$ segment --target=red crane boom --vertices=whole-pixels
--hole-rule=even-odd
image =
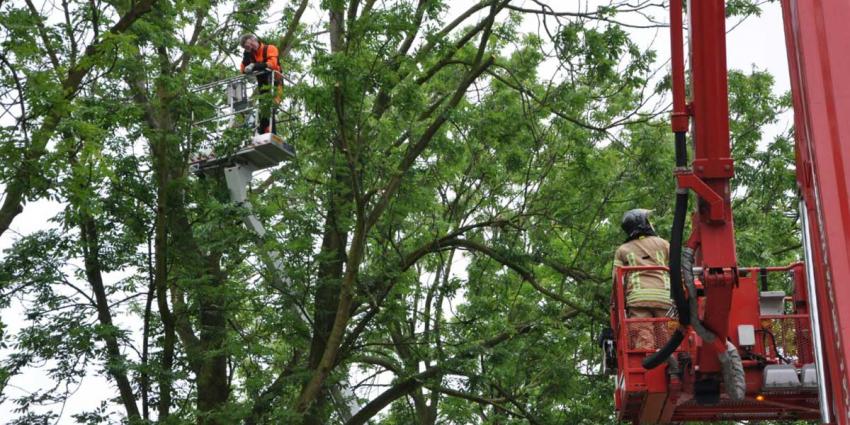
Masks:
[[[673,282],[684,281],[684,290],[674,284],[671,293],[678,308],[680,324],[666,318],[638,319],[626,317],[623,285],[628,275],[641,269],[627,266],[617,270],[612,296],[611,322],[616,340],[608,363],[617,373],[616,403],[618,418],[638,423],[668,423],[672,421],[750,419],[819,419],[825,424],[850,425],[850,352],[846,348],[850,339],[850,83],[850,1],[820,0],[782,0],[794,109],[797,168],[805,262],[778,268],[741,268],[737,262],[730,188],[735,166],[731,157],[726,53],[725,0],[688,1],[691,82],[690,99],[686,99],[682,0],[670,0],[673,101],[672,127],[677,143],[677,203],[671,247],[670,274]],[[636,327],[654,326],[658,351],[635,348],[630,335]],[[794,286],[792,296],[766,290],[766,275],[785,272]],[[743,370],[745,390],[735,392],[729,376],[728,352],[741,357],[736,370]],[[692,232],[686,242],[681,238],[689,190],[697,195],[698,204],[691,218]],[[689,130],[693,141],[693,159],[688,165],[685,138]],[[667,373],[669,356],[680,365],[680,373]]]

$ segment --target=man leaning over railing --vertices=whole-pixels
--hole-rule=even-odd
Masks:
[[[257,130],[258,134],[264,134],[270,131],[276,134],[276,124],[273,111],[282,101],[282,84],[283,80],[279,60],[279,52],[276,46],[262,42],[253,34],[245,34],[240,37],[240,44],[244,51],[240,69],[243,74],[256,74],[258,86],[258,92],[261,98],[268,96],[274,86],[274,92],[273,105],[261,101],[259,107],[259,124]]]

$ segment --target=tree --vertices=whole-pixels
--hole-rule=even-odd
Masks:
[[[0,263],[0,307],[23,306],[27,326],[3,340],[13,351],[0,368],[0,389],[26,368],[45,360],[57,364],[47,372],[58,385],[72,385],[93,372],[107,377],[119,391],[94,411],[77,414],[77,421],[180,424],[343,423],[602,423],[612,421],[609,380],[596,375],[593,335],[606,320],[611,256],[620,239],[620,214],[636,204],[656,209],[664,230],[674,187],[669,171],[673,153],[664,114],[663,85],[654,90],[655,55],[632,42],[621,18],[654,10],[650,3],[636,9],[624,2],[593,11],[561,12],[541,3],[529,9],[506,0],[483,0],[447,19],[448,2],[430,0],[297,2],[284,9],[279,22],[261,26],[268,2],[157,1],[145,3],[63,2],[57,16],[34,4],[2,6],[4,83],[17,97],[16,123],[2,132],[6,195],[0,217],[4,232],[25,200],[48,197],[63,203],[54,228],[19,238]],[[204,115],[203,96],[186,88],[233,74],[235,36],[260,29],[281,48],[288,99],[302,111],[283,130],[299,157],[252,187],[251,205],[270,231],[261,239],[241,226],[246,209],[230,203],[221,178],[189,176],[186,160],[203,141],[203,132],[190,130],[193,112]],[[745,158],[740,187],[754,194],[772,193],[740,208],[741,235],[751,235],[766,222],[790,230],[786,138],[759,150],[757,133],[787,101],[771,96],[768,74],[734,74],[736,153]],[[790,238],[753,238],[745,258],[786,260],[795,254]],[[16,398],[20,424],[55,417],[36,406],[70,397],[45,391]],[[542,34],[521,34],[522,17],[545,19],[548,25]],[[237,135],[214,143],[222,153],[244,142]],[[773,172],[763,179],[749,160],[769,164]],[[557,78],[547,81],[540,69],[557,64]],[[283,270],[271,266],[271,252],[279,252]],[[50,71],[33,66],[42,57],[50,57]],[[310,10],[321,10],[319,23],[310,22]]]

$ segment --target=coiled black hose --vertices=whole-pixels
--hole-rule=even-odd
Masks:
[[[683,237],[689,197],[687,189],[679,188],[676,192],[676,196],[671,237],[670,250],[668,262],[670,279],[670,295],[676,306],[681,327],[675,331],[665,346],[642,361],[642,365],[646,370],[653,369],[666,361],[684,340],[684,335],[682,328],[690,325],[690,307],[686,299],[682,285],[682,253]],[[676,164],[677,168],[687,166],[686,137],[685,132],[675,132],[675,144]]]

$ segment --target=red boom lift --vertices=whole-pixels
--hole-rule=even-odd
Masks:
[[[639,423],[666,423],[682,421],[816,419],[825,424],[850,425],[850,385],[848,379],[850,328],[850,264],[850,66],[850,0],[782,0],[795,117],[797,169],[805,262],[783,267],[740,268],[737,262],[729,181],[735,172],[730,152],[724,0],[694,0],[688,2],[691,79],[690,99],[686,101],[682,0],[670,0],[673,101],[672,127],[676,142],[676,175],[678,186],[668,269],[673,283],[670,293],[678,309],[678,322],[667,318],[635,319],[625,317],[623,281],[630,274],[646,268],[626,267],[617,269],[611,307],[611,323],[615,334],[606,346],[606,366],[616,370],[615,401],[618,419]],[[657,350],[635,350],[630,336],[637,324],[655,329]],[[776,274],[790,282],[794,294],[766,290],[769,274]],[[691,218],[692,234],[683,240],[689,190],[697,195],[698,205]],[[693,160],[688,164],[686,136],[690,130],[693,141]],[[744,379],[736,380],[724,374],[730,370],[742,370]],[[679,373],[667,373],[671,357],[679,366]]]

